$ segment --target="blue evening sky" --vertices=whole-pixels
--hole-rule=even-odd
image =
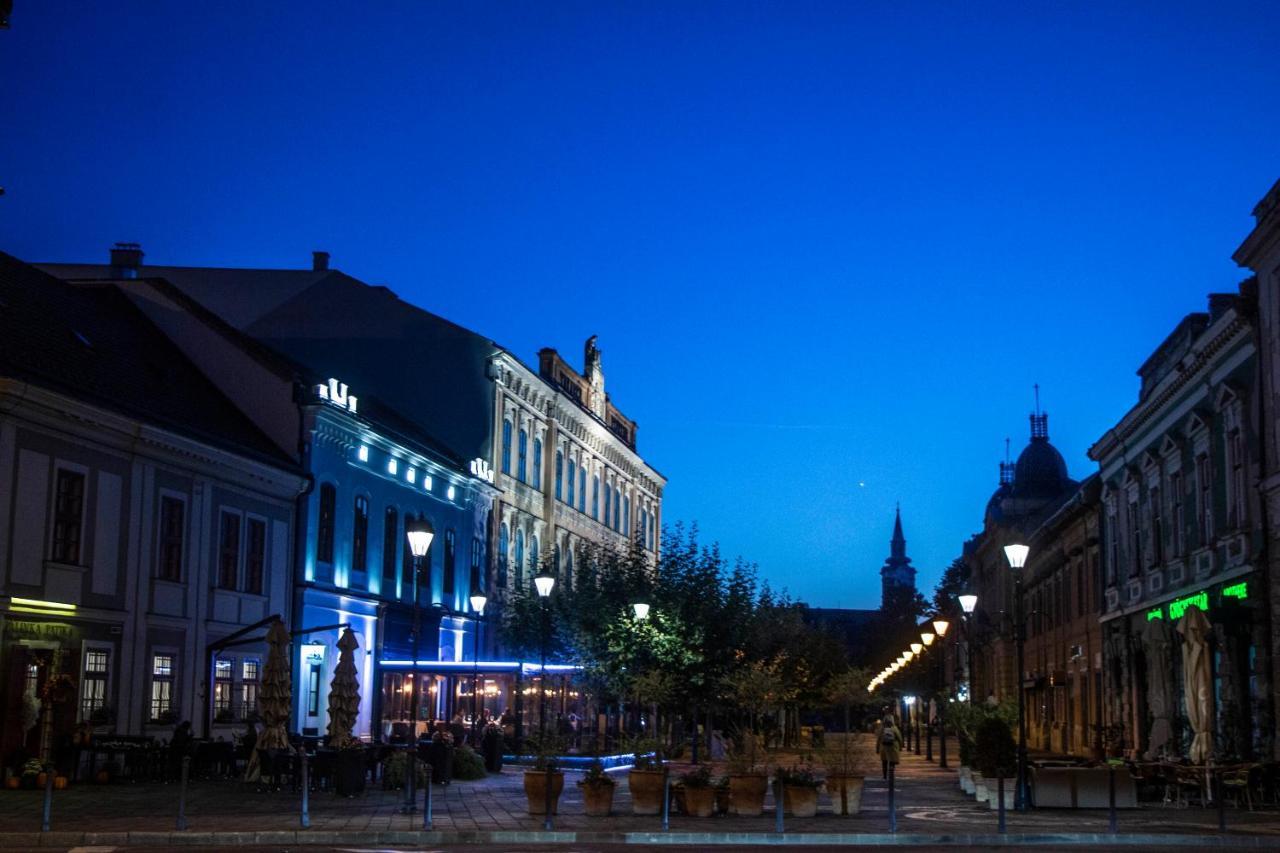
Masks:
[[[640,423],[641,452],[670,479],[664,517],[699,521],[705,536],[759,563],[765,578],[818,605],[876,607],[895,503],[901,500],[908,543],[926,592],[981,522],[1007,436],[1024,445],[1034,382],[1040,382],[1053,438],[1077,478],[1091,471],[1086,448],[1136,400],[1135,369],[1183,315],[1244,277],[1228,257],[1250,229],[1250,208],[1280,174],[1279,3],[1084,3],[520,2],[75,3],[16,0],[11,31],[0,31],[0,248],[30,261],[102,261],[113,240],[140,240],[151,263],[307,267],[312,248],[332,251],[335,266],[499,340],[534,364],[538,347],[552,345],[580,364],[582,340],[598,333],[613,400]]]

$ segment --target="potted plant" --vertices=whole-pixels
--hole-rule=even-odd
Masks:
[[[768,785],[768,770],[763,761],[763,753],[758,736],[750,732],[743,732],[733,739],[733,746],[728,755],[729,807],[730,813],[745,816],[758,816],[762,814]]]
[[[614,779],[607,775],[602,763],[597,760],[590,765],[580,780],[576,783],[583,791],[585,815],[592,817],[606,817],[610,815],[616,786]]]
[[[655,750],[655,744],[648,741],[636,741],[633,745],[634,760],[628,778],[633,814],[638,815],[655,815],[661,811],[666,773],[665,765],[661,757]]]
[[[550,733],[533,735],[526,740],[526,744],[532,751],[533,765],[523,773],[523,785],[527,800],[529,815],[545,815],[549,809],[551,814],[557,814],[558,801],[564,787],[564,774],[558,767],[558,759],[565,749],[560,738]]]
[[[783,805],[786,813],[798,817],[812,817],[816,815],[818,800],[818,793],[823,781],[818,777],[810,763],[806,760],[789,768],[778,768],[777,779],[783,792]]]
[[[866,778],[877,764],[872,739],[866,735],[850,732],[837,736],[832,734],[828,739],[828,744],[821,754],[826,773],[826,788],[832,803],[832,811],[834,815],[850,816],[859,814]]]
[[[21,785],[24,788],[31,788],[42,787],[45,775],[44,766],[38,759],[33,758],[26,761],[22,769],[21,776],[22,780]]]
[[[713,785],[710,766],[702,764],[681,775],[680,780],[684,790],[684,802],[686,814],[697,817],[712,817],[716,810],[716,789]]]
[[[975,739],[975,759],[983,777],[981,786],[987,789],[987,800],[993,809],[999,805],[999,787],[991,788],[988,780],[1008,779],[1016,774],[1016,746],[1008,723],[999,716],[992,715],[985,718],[978,726]],[[1005,808],[1012,806],[1012,785],[1005,785]],[[979,801],[983,801],[980,790]]]

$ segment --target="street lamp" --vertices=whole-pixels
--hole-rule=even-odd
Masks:
[[[1014,603],[1014,626],[1016,649],[1016,666],[1019,730],[1017,777],[1015,793],[1015,810],[1026,810],[1028,804],[1026,763],[1027,759],[1025,697],[1023,688],[1025,631],[1022,619],[1022,574],[1030,549],[1025,544],[1012,544],[1005,546],[1004,550],[1015,580]]]
[[[967,691],[970,706],[974,705],[975,681],[975,675],[973,661],[973,637],[972,618],[978,602],[978,596],[974,594],[962,594],[957,597],[963,613],[965,629],[968,677]]]
[[[939,733],[939,768],[944,769],[948,768],[946,735],[945,722],[946,710],[950,692],[947,688],[945,677],[946,647],[944,639],[949,629],[951,623],[940,615],[932,620],[932,625],[939,639],[939,649],[936,653],[937,659],[937,677],[936,682],[941,695],[939,703],[937,720]]]
[[[541,649],[540,682],[540,733],[545,737],[546,725],[546,657],[549,640],[550,627],[548,601],[556,582],[555,577],[544,567],[534,579],[534,584],[542,605],[543,626]]]
[[[926,750],[925,756],[927,761],[933,761],[933,734],[932,723],[928,715],[933,706],[928,700],[922,703],[925,714]],[[931,647],[936,635],[927,629],[930,625],[926,623],[922,628],[920,635],[925,652]],[[932,698],[932,702],[936,702],[936,689]]]
[[[632,604],[634,616],[636,620],[647,620],[650,610],[650,604],[643,602],[636,602]]]
[[[420,654],[421,614],[418,590],[422,562],[427,556],[434,534],[430,524],[424,517],[406,523],[406,534],[413,561],[414,570],[413,585],[413,613],[412,646],[413,657],[412,678],[410,687],[411,743],[416,746],[418,735],[417,731],[418,715],[418,666]]]
[[[488,598],[481,592],[476,592],[470,596],[470,604],[474,615],[475,626],[473,648],[474,667],[473,676],[473,703],[472,739],[474,748],[479,748],[479,736],[478,732],[479,716],[478,707],[479,685],[479,645],[481,621]]]

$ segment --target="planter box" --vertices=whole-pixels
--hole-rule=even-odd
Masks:
[[[630,770],[629,775],[629,785],[632,802],[633,815],[655,815],[660,813],[664,788],[665,770],[648,771]]]
[[[840,816],[850,816],[859,814],[865,779],[860,776],[830,775],[826,780],[826,787],[832,802],[832,814]]]
[[[686,787],[684,791],[684,800],[686,813],[695,817],[712,817],[716,810],[716,790],[711,787],[692,788]]]
[[[980,803],[987,802],[990,798],[990,789],[988,785],[994,785],[994,780],[989,780],[976,773],[973,780],[976,801]]]
[[[742,816],[760,816],[763,812],[765,795],[768,784],[768,777],[763,775],[752,774],[748,775],[730,775],[730,813]]]
[[[580,785],[584,799],[584,810],[586,815],[592,817],[606,817],[610,815],[616,786],[613,784],[595,783]]]
[[[1015,800],[1016,778],[1009,778],[1004,780],[1003,800],[1006,811],[1013,811]],[[989,788],[988,805],[991,810],[998,810],[1000,799],[998,785],[998,780],[988,780]]]
[[[528,811],[529,815],[544,815],[546,811],[547,784],[549,779],[551,787],[551,814],[557,814],[558,801],[563,789],[564,781],[563,771],[552,771],[549,775],[546,771],[538,770],[526,770],[523,775],[523,784],[527,799]]]
[[[819,789],[815,787],[789,786],[783,785],[783,797],[785,813],[799,818],[814,817],[817,811]]]
[[[972,769],[966,766],[961,766],[958,771],[958,782],[961,789],[965,794],[973,794],[973,778]]]

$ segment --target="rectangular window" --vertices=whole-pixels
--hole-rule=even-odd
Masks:
[[[593,475],[592,483],[591,506],[591,515],[593,519],[599,519],[600,479],[598,475]]]
[[[556,453],[555,470],[555,497],[558,501],[563,499],[563,452],[558,450]]]
[[[319,496],[317,542],[317,561],[325,563],[332,563],[334,554],[335,522],[336,506],[336,489],[331,483],[325,483],[320,486]]]
[[[151,694],[149,717],[151,721],[168,721],[173,709],[174,660],[171,654],[157,654],[153,656]]]
[[[1196,458],[1197,487],[1199,492],[1198,507],[1200,543],[1201,547],[1207,547],[1211,542],[1213,536],[1212,501],[1212,488],[1209,458],[1205,453]]]
[[[574,460],[572,458],[568,461],[567,470],[568,475],[567,478],[568,482],[567,487],[567,504],[572,507],[575,503],[576,467]]]
[[[1142,563],[1140,521],[1139,516],[1139,507],[1135,496],[1127,505],[1127,520],[1130,537],[1128,557],[1130,561],[1129,568],[1129,576],[1135,576],[1139,571]]]
[[[630,507],[630,498],[628,496],[623,498],[623,527],[622,532],[629,536],[631,532]]]
[[[183,557],[185,546],[185,502],[178,498],[163,495],[160,504],[160,532],[157,559],[157,577],[164,580],[178,582],[182,580]]]
[[[456,571],[456,543],[454,530],[448,529],[445,535],[444,561],[443,574],[443,595],[450,596],[454,594]]]
[[[512,427],[511,420],[504,420],[502,430],[501,459],[501,468],[503,474],[511,474],[511,457]]]
[[[219,543],[219,554],[217,586],[224,589],[236,589],[237,585],[240,553],[241,519],[236,513],[224,511],[221,513]]]
[[[1151,486],[1148,493],[1149,515],[1151,519],[1151,539],[1149,551],[1154,565],[1161,565],[1164,561],[1164,539],[1163,506],[1161,502],[1160,490],[1158,486]]]
[[[1184,550],[1184,526],[1185,522],[1183,508],[1183,482],[1181,472],[1172,472],[1169,478],[1169,484],[1171,504],[1171,523],[1172,527],[1170,539],[1171,554],[1176,557],[1182,557]]]
[[[242,673],[241,688],[241,702],[240,709],[242,718],[247,719],[256,715],[258,708],[259,678],[260,667],[258,660],[243,660],[241,666]]]
[[[533,443],[532,484],[535,489],[541,490],[542,484],[541,469],[542,471],[542,444],[540,438],[534,438]]]
[[[364,495],[360,495],[355,498],[353,517],[352,540],[352,554],[351,571],[360,574],[367,573],[369,505],[368,499]]]
[[[606,481],[604,487],[603,513],[604,512],[603,522],[606,527],[611,527],[611,513],[612,491],[610,484]]]
[[[527,482],[528,435],[526,430],[520,429],[518,437],[517,472],[517,479],[523,483]]]
[[[224,722],[232,718],[233,667],[232,661],[227,659],[217,659],[215,662],[213,707],[215,719],[220,722]]]
[[[621,507],[621,497],[620,490],[615,487],[613,495],[613,526],[615,530],[621,530],[623,525]]]
[[[580,466],[579,471],[579,484],[580,488],[578,508],[580,512],[586,513],[587,487],[587,472],[585,464]]]
[[[85,654],[81,695],[82,705],[81,704],[82,719],[92,721],[96,717],[101,718],[106,711],[107,692],[109,672],[109,651],[105,649],[88,649]]]
[[[398,513],[394,507],[387,507],[384,518],[384,534],[382,558],[383,572],[381,594],[388,597],[395,597],[396,591],[397,563],[397,546],[399,541],[398,524]]]
[[[307,694],[307,711],[309,716],[318,716],[320,708],[320,688],[321,664],[311,664],[309,672]]]
[[[246,546],[244,592],[260,595],[263,593],[263,584],[266,544],[266,523],[263,519],[249,518],[247,522],[247,541]]]
[[[78,566],[81,562],[81,552],[85,481],[85,474],[61,468],[56,471],[53,539],[51,561]]]
[[[1229,526],[1233,529],[1238,529],[1244,527],[1246,514],[1245,509],[1246,504],[1244,456],[1242,439],[1240,429],[1235,429],[1228,437],[1228,445],[1229,463],[1231,467],[1231,481],[1229,485],[1229,499],[1231,503],[1229,510]]]

